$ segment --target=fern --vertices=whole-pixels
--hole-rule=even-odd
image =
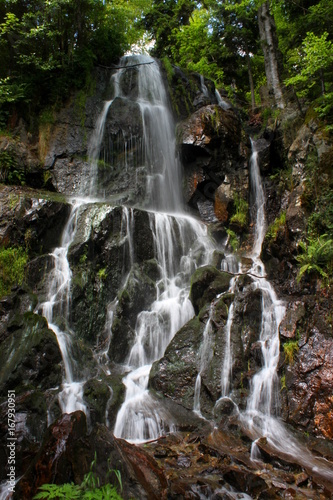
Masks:
[[[307,273],[315,272],[324,278],[328,278],[328,273],[324,270],[332,263],[333,257],[333,240],[328,238],[328,235],[324,234],[319,237],[308,237],[307,243],[301,241],[299,244],[302,253],[297,256],[296,259],[300,265],[300,269],[297,278],[297,282],[299,282],[304,274]]]
[[[100,487],[100,479],[94,471],[97,461],[96,452],[95,457],[91,464],[89,472],[85,475],[81,485],[76,485],[72,483],[67,483],[62,485],[48,484],[42,485],[39,489],[40,491],[33,498],[36,500],[42,499],[46,500],[50,500],[54,499],[59,500],[63,499],[70,500],[122,500],[122,497],[118,493],[116,487],[108,483]],[[115,474],[120,486],[122,492],[122,484],[120,471],[116,470],[108,470],[107,478],[112,471]]]

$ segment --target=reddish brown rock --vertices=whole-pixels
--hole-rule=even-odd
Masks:
[[[313,329],[312,336],[301,346],[297,356],[293,365],[286,368],[286,383],[288,390],[288,422],[308,432],[312,432],[319,437],[333,438],[333,426],[332,422],[333,402],[332,394],[333,380],[333,339],[325,338],[317,329]]]
[[[288,308],[284,317],[280,325],[279,332],[282,337],[289,339],[295,338],[299,321],[303,318],[305,314],[305,309],[303,301],[296,301],[289,304]]]
[[[117,441],[120,450],[126,461],[130,465],[134,472],[134,474],[142,486],[147,496],[146,498],[150,500],[167,500],[167,480],[161,468],[159,467],[154,459],[140,448],[121,439]]]

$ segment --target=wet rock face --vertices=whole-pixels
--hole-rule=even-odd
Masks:
[[[203,306],[215,298],[218,293],[225,292],[228,290],[230,281],[230,274],[222,272],[212,266],[205,266],[198,268],[192,277],[191,282],[190,299],[197,314]]]
[[[188,409],[193,409],[195,389],[198,373],[201,379],[200,408],[202,414],[211,419],[219,419],[235,409],[234,405],[229,409],[224,405],[215,403],[221,396],[221,376],[227,350],[226,325],[231,304],[234,308],[234,317],[231,329],[232,377],[229,388],[233,399],[242,409],[246,403],[246,397],[250,380],[255,372],[262,367],[261,349],[258,343],[261,321],[261,306],[262,298],[260,290],[252,289],[252,278],[245,276],[241,279],[234,294],[228,293],[231,276],[211,266],[204,266],[196,271],[192,278],[190,297],[198,315],[186,324],[174,337],[162,358],[154,363],[150,375],[150,387],[165,397],[169,398]],[[209,345],[209,353],[215,352],[213,357],[203,358],[205,336]],[[208,321],[210,322],[209,331],[206,330]]]
[[[295,354],[293,362],[286,366],[285,371],[285,381],[287,389],[285,396],[284,403],[288,406],[284,406],[284,417],[290,423],[299,429],[303,428],[305,432],[311,432],[318,436],[322,436],[329,439],[333,439],[333,428],[332,424],[333,406],[332,392],[333,374],[333,343],[331,339],[326,338],[315,328],[308,339],[301,338],[298,342],[300,348]]]
[[[18,500],[25,498],[33,498],[42,484],[61,484],[73,482],[80,485],[85,476],[90,470],[92,462],[96,457],[96,463],[93,471],[101,480],[100,485],[110,482],[116,486],[119,486],[113,470],[119,471],[122,485],[121,495],[125,498],[149,498],[153,499],[166,498],[165,493],[167,483],[164,473],[153,458],[143,450],[122,440],[117,440],[106,427],[97,424],[91,433],[87,435],[87,427],[85,415],[79,411],[63,415],[48,428],[43,445],[28,469],[17,485],[14,497]],[[108,456],[108,462],[104,458]]]
[[[21,121],[15,132],[16,137],[0,137],[0,182],[12,184],[25,184],[37,188],[41,188],[44,184],[42,165],[32,139],[31,134],[27,134],[24,123]]]
[[[0,433],[1,440],[0,457],[2,465],[7,463],[8,450],[6,446],[8,434],[7,398],[9,390],[14,391],[15,395],[16,427],[16,472],[18,477],[25,471],[43,439],[47,426],[47,415],[48,407],[56,396],[56,388],[60,386],[62,381],[61,356],[57,341],[54,332],[49,330],[45,318],[31,312],[27,312],[29,308],[36,306],[36,298],[22,289],[20,289],[0,301],[0,322],[1,326],[0,345],[0,413],[1,418]],[[5,467],[1,467],[0,481],[7,479]]]
[[[249,152],[247,148],[246,141],[242,136],[240,122],[236,114],[230,109],[226,110],[216,105],[209,105],[201,108],[177,126],[177,140],[180,147],[185,173],[186,184],[185,198],[193,207],[198,208],[201,215],[205,220],[204,214],[200,208],[201,202],[210,203],[217,219],[226,224],[231,214],[232,203],[235,192],[247,199],[248,194],[248,178],[247,161]]]
[[[30,255],[38,255],[44,253],[50,252],[54,247],[59,245],[63,227],[68,216],[70,208],[66,203],[51,201],[39,198],[37,193],[28,189],[16,189],[2,185],[0,187],[0,244],[4,246],[22,246],[28,248]]]
[[[96,331],[102,343],[107,335],[105,328],[107,317],[107,305],[118,300],[114,316],[114,329],[111,350],[115,361],[121,361],[128,351],[128,346],[132,339],[135,320],[141,306],[147,305],[155,291],[155,285],[145,270],[146,266],[145,262],[151,260],[154,256],[153,237],[148,213],[137,210],[130,211],[124,208],[107,205],[90,204],[81,210],[78,217],[76,237],[69,251],[69,258],[73,268],[72,287],[72,307],[71,324],[77,335],[91,343],[96,342]],[[140,293],[138,302],[138,290],[141,284],[145,289],[145,294]],[[127,281],[125,279],[135,261],[137,266],[131,272]]]

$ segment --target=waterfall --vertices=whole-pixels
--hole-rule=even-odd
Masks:
[[[261,248],[265,233],[266,224],[265,215],[265,200],[255,144],[252,143],[253,151],[250,163],[251,167],[251,185],[254,196],[256,217],[255,224],[254,244],[250,256],[254,262],[249,272],[253,280],[252,287],[261,289],[262,295],[262,318],[260,332],[260,341],[263,364],[261,369],[255,374],[251,382],[249,395],[245,412],[240,415],[241,421],[250,431],[255,440],[252,446],[252,460],[259,460],[259,453],[256,440],[263,436],[267,439],[267,443],[284,454],[289,455],[300,464],[313,470],[328,478],[333,479],[333,474],[331,468],[325,464],[325,460],[315,457],[288,432],[278,417],[279,399],[279,387],[277,373],[280,347],[279,340],[279,325],[285,313],[285,305],[278,299],[272,285],[265,279],[265,268],[260,258]]]
[[[62,238],[60,247],[56,248],[51,255],[54,261],[54,267],[49,277],[49,287],[48,300],[43,303],[39,306],[43,314],[46,318],[49,326],[55,333],[64,364],[65,376],[62,390],[59,394],[59,402],[61,409],[64,413],[70,413],[77,410],[88,411],[83,401],[83,385],[84,381],[76,380],[74,373],[74,364],[71,349],[72,342],[71,335],[68,330],[68,322],[70,303],[70,294],[71,272],[67,257],[69,247],[73,240],[75,235],[76,223],[78,212],[81,202],[77,202],[73,204],[70,216],[62,234]],[[55,322],[60,320],[65,325],[60,328]]]
[[[140,442],[156,438],[164,432],[173,430],[174,426],[171,417],[150,395],[148,389],[149,374],[153,362],[162,357],[166,348],[175,334],[194,314],[193,307],[188,297],[190,278],[199,263],[203,265],[209,262],[213,249],[212,243],[208,237],[206,227],[193,218],[185,215],[176,217],[164,213],[152,212],[150,216],[150,222],[155,244],[155,253],[160,272],[160,278],[156,286],[156,298],[148,310],[140,312],[137,318],[134,343],[130,351],[127,362],[130,372],[124,380],[126,391],[125,400],[117,416],[114,433],[117,437],[121,437],[133,442]]]
[[[222,97],[218,90],[216,88],[215,91],[215,96],[218,104],[222,109],[226,110],[231,109],[232,106],[226,101]]]

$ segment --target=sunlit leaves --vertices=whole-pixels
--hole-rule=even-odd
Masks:
[[[289,58],[293,71],[296,74],[285,80],[285,84],[297,86],[297,88],[302,95],[306,95],[311,87],[314,86],[318,77],[320,71],[323,71],[328,68],[333,64],[333,46],[332,42],[328,40],[328,33],[324,32],[321,36],[316,36],[313,32],[308,32],[300,48],[295,49],[291,54]]]

